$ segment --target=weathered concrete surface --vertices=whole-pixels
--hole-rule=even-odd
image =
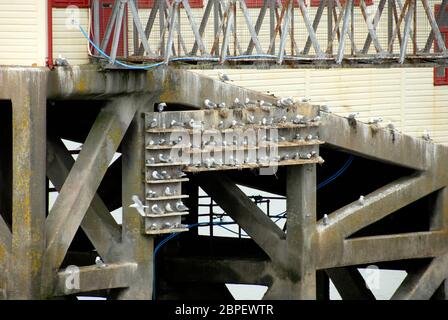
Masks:
[[[130,285],[135,275],[137,268],[137,264],[133,263],[115,263],[111,264],[107,264],[103,267],[93,266],[81,267],[74,272],[71,268],[58,272],[54,295],[58,296],[74,294],[84,292],[90,292],[105,289],[125,288]],[[79,283],[74,283],[73,277],[78,275]],[[75,284],[79,284],[79,289],[74,286],[67,286],[67,283]]]
[[[47,72],[40,69],[34,69],[29,72],[10,72],[6,86],[0,85],[4,90],[8,91],[8,96],[12,101],[13,123],[13,148],[12,152],[13,174],[13,187],[12,238],[10,266],[8,276],[8,297],[14,299],[27,299],[39,297],[40,293],[41,272],[45,242],[45,224],[46,204],[45,187],[46,177],[45,173],[46,161],[46,92]],[[0,78],[0,84],[4,82]]]
[[[141,234],[142,219],[129,205],[132,194],[143,194],[143,123],[138,114],[151,111],[153,104],[160,101],[183,104],[197,109],[202,108],[204,98],[231,105],[235,97],[272,101],[272,97],[207,78],[187,71],[161,67],[150,72],[120,71],[99,71],[95,66],[59,68],[53,72],[37,68],[0,68],[0,99],[13,99],[13,230],[12,239],[5,223],[0,222],[0,267],[15,266],[8,274],[8,298],[39,298],[60,290],[57,270],[79,226],[83,226],[105,260],[136,265],[134,275],[124,281],[119,273],[109,285],[102,281],[95,282],[88,290],[112,286],[127,286],[118,294],[119,298],[150,299],[152,295],[153,265],[153,238]],[[265,283],[272,285],[265,298],[311,299],[316,297],[315,270],[373,262],[435,257],[427,271],[414,275],[408,290],[396,296],[405,297],[429,297],[446,276],[442,271],[446,266],[445,256],[448,246],[446,187],[448,183],[448,148],[404,135],[398,132],[371,126],[322,112],[322,126],[318,135],[332,147],[367,158],[412,169],[416,174],[401,178],[366,195],[362,203],[355,201],[329,214],[327,224],[315,220],[315,171],[304,172],[305,168],[291,168],[287,186],[289,220],[287,235],[261,216],[250,201],[238,192],[234,183],[213,175],[202,184],[268,254],[270,261],[225,260],[214,265],[207,259],[193,261],[207,273],[221,268],[225,271],[213,280],[217,283],[225,282],[225,276],[242,283]],[[63,194],[70,194],[64,188],[74,193],[60,198],[53,209],[62,213],[50,215],[45,225],[45,171],[46,163],[45,108],[47,96],[51,99],[96,99],[121,101],[117,118],[103,119],[92,128],[96,139],[87,141],[71,172],[67,154],[49,160],[49,173],[57,178],[56,184]],[[431,227],[429,231],[348,239],[353,233],[434,192],[439,192],[431,217]],[[122,143],[123,209],[123,226],[120,240],[115,228],[99,215],[92,215],[92,211],[106,213],[105,205],[96,197],[97,188],[129,124],[129,129]],[[318,108],[303,105],[303,114],[315,114]],[[84,273],[89,277],[102,272],[88,267]],[[258,278],[245,268],[257,270],[262,278]],[[49,255],[43,258],[46,237]],[[43,282],[47,284],[43,296],[39,289]],[[114,239],[109,245],[106,239]],[[189,263],[179,260],[180,265]]]

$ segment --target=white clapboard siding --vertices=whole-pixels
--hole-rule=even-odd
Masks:
[[[39,66],[45,65],[47,47],[46,26],[46,7],[42,5],[42,0],[18,0],[14,1],[8,0],[0,0],[0,65]]]
[[[67,20],[68,15],[67,14],[66,9],[60,8],[53,8],[53,55],[55,59],[60,55],[67,59],[71,65],[80,65],[89,63],[87,41],[79,29],[70,25]],[[86,30],[88,30],[89,9],[79,9],[79,21],[82,27]]]
[[[368,118],[379,116],[383,117],[385,123],[392,121],[398,129],[415,136],[421,136],[424,130],[428,130],[436,142],[448,143],[448,86],[433,86],[433,68],[413,68],[375,69],[343,69],[321,70],[304,69],[300,70],[233,70],[227,69],[223,71],[228,74],[235,84],[259,91],[272,93],[281,96],[305,97],[310,98],[313,103],[329,105],[334,113],[344,115],[353,112],[360,112],[359,119],[365,122]],[[196,70],[196,72],[216,78],[219,70]]]

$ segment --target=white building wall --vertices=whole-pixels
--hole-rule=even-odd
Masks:
[[[47,12],[46,1],[42,0],[0,0],[0,65],[44,66],[46,62],[47,50]]]

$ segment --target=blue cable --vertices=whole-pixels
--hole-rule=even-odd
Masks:
[[[334,174],[333,175],[317,185],[317,190],[321,189],[322,188],[337,178],[344,173],[354,160],[354,156],[352,155],[350,155],[350,156],[344,165]]]
[[[80,30],[83,35],[94,48],[104,57],[115,64],[129,69],[138,70],[148,70],[168,63],[167,61],[163,61],[155,64],[141,66],[131,65],[124,63],[118,60],[113,61],[111,57],[97,46],[92,40],[82,26],[79,26]],[[203,61],[218,62],[220,58],[212,57],[175,57],[168,60],[173,62],[180,61]],[[226,57],[225,61],[226,60],[247,59],[269,58],[276,59],[277,57],[273,55],[263,54],[259,55],[248,55],[232,56]]]

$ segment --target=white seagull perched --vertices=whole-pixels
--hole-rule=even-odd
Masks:
[[[58,66],[68,66],[69,64],[66,58],[62,57],[62,56],[60,53],[58,57],[55,61],[55,65]]]
[[[162,209],[156,204],[155,204],[151,207],[151,211],[155,214],[162,214],[164,213]]]
[[[244,108],[245,107],[244,103],[243,103],[238,99],[240,98],[235,98],[234,103],[233,102],[234,107],[240,108]]]
[[[350,113],[347,118],[351,120],[356,120],[354,119],[358,116],[359,112],[354,112],[356,113]]]
[[[323,223],[324,225],[328,225],[329,219],[327,214],[324,214],[323,219]]]
[[[364,205],[365,203],[365,199],[363,195],[361,195],[358,200],[358,201],[360,205]]]
[[[103,268],[107,266],[103,261],[100,256],[97,256],[95,259],[95,265],[99,268]]]
[[[159,112],[162,112],[167,106],[167,104],[163,102],[161,103],[159,103],[157,107]]]
[[[230,79],[228,75],[221,72],[218,72],[219,81],[220,79],[222,82],[226,82],[229,81],[233,82],[234,81]]]
[[[295,124],[299,124],[304,122],[303,119],[304,121],[304,116],[299,114],[297,114],[294,118],[292,122]]]
[[[164,191],[164,195],[167,196],[173,196],[174,194],[174,193],[171,189],[170,187],[166,187]]]
[[[216,103],[211,102],[209,99],[205,99],[204,102],[205,107],[208,109],[213,109],[217,107]]]
[[[433,139],[431,139],[429,131],[425,130],[424,131],[422,135],[422,138],[426,141],[430,141]]]
[[[178,201],[175,206],[176,206],[176,210],[179,212],[186,211],[188,210],[188,207],[185,206],[182,201]]]
[[[149,124],[150,128],[154,128],[158,126],[157,125],[158,123],[156,118],[153,118]]]
[[[162,180],[165,178],[156,170],[154,171],[153,171],[151,175],[152,177],[153,178],[157,180]]]
[[[159,153],[158,158],[161,163],[167,163],[172,162],[172,161],[171,157],[167,157],[162,154],[160,154]]]
[[[173,212],[174,211],[173,208],[172,208],[170,203],[167,203],[165,206],[165,207],[166,212]]]
[[[143,209],[149,208],[148,206],[144,205],[143,204],[137,195],[133,195],[132,198],[132,199],[134,203],[129,206],[129,207],[134,208],[138,211],[141,216],[146,216],[145,210]]]

